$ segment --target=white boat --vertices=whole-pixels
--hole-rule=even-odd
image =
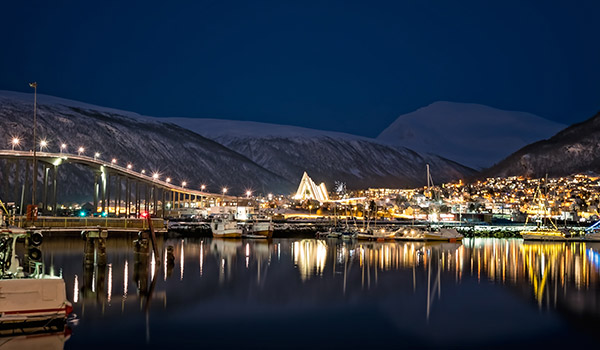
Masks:
[[[56,321],[64,326],[65,319],[72,311],[72,304],[67,300],[65,283],[62,278],[46,275],[43,270],[43,264],[38,262],[34,263],[35,271],[27,275],[20,265],[15,252],[15,246],[18,238],[30,237],[31,233],[9,233],[6,228],[0,236],[0,329],[17,329],[23,332],[30,329],[47,328]]]
[[[241,238],[242,236],[243,229],[239,227],[237,223],[234,219],[225,217],[226,218],[217,218],[212,220],[210,225],[213,237],[220,238]]]
[[[260,238],[267,239],[271,239],[274,231],[274,226],[271,220],[256,220],[250,222],[244,223],[242,236],[245,238]]]
[[[402,228],[396,231],[396,235],[395,238],[396,240],[419,241],[425,241],[425,235],[426,231],[419,227],[415,227],[414,226],[410,227]]]
[[[396,232],[387,232],[383,229],[379,229],[381,230],[360,230],[360,231],[356,233],[356,238],[360,240],[390,240],[395,238]]]
[[[443,228],[438,229],[440,230],[434,231],[425,231],[424,236],[426,241],[442,241],[455,242],[460,241],[465,237],[455,229]]]

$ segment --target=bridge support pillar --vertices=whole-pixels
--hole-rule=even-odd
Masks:
[[[135,210],[136,218],[139,218],[140,208],[141,207],[140,194],[139,181],[136,180],[135,183],[135,206]]]
[[[102,180],[102,213],[105,213],[106,211],[106,187],[107,189],[106,178],[107,174],[105,173],[103,173]]]
[[[111,177],[110,173],[107,173],[106,176],[107,180],[106,181],[106,211],[107,217],[110,212],[111,204]]]
[[[131,213],[131,186],[129,177],[126,177],[126,214],[127,218],[129,218]]]
[[[53,197],[52,195],[53,201],[53,216],[57,216],[58,213],[57,208],[57,190],[58,170],[58,165],[54,165],[53,172]]]
[[[156,187],[154,184],[152,188],[153,206],[153,212],[156,217],[158,211],[157,202],[157,194]]]
[[[164,219],[166,217],[165,212],[165,207],[166,209],[165,202],[166,197],[165,192],[165,188],[161,189],[162,197],[162,202],[161,206],[162,210],[162,218]]]
[[[47,204],[48,202],[47,197],[48,182],[48,178],[49,168],[45,163],[43,166],[43,182],[42,203],[42,213],[46,213],[48,208]]]
[[[97,212],[98,204],[99,191],[98,178],[98,174],[96,171],[94,174],[94,178],[93,197],[94,213],[92,213],[92,215],[96,213]]]
[[[150,190],[148,184],[144,184],[144,190],[145,194],[144,199],[144,205],[145,211],[146,213],[150,213],[149,209],[149,200],[150,196],[149,192]]]
[[[117,217],[121,216],[120,215],[121,209],[121,194],[122,190],[121,183],[121,177],[117,175],[115,182],[116,188],[116,193],[115,212]]]

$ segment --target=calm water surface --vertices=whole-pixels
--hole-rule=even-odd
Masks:
[[[469,348],[597,345],[600,340],[600,244],[570,243],[528,243],[515,239],[467,239],[462,243],[379,242],[303,239],[275,239],[271,242],[254,240],[188,239],[168,239],[160,242],[160,258],[135,252],[133,238],[108,238],[105,257],[99,250],[85,260],[83,239],[50,238],[43,243],[43,258],[47,271],[62,275],[67,285],[68,298],[73,302],[78,321],[64,345],[64,349],[117,348],[322,348],[445,347]]]

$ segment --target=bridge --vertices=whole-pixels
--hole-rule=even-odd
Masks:
[[[139,217],[141,213],[145,212],[155,216],[165,217],[168,211],[188,207],[205,207],[238,200],[238,197],[228,196],[223,193],[219,194],[186,188],[185,183],[180,186],[171,183],[168,178],[160,179],[158,174],[147,174],[133,170],[130,164],[124,168],[113,161],[109,162],[100,159],[79,154],[55,153],[37,151],[36,156],[39,168],[33,171],[34,180],[29,180],[29,173],[33,165],[34,153],[30,151],[8,150],[0,150],[0,159],[7,160],[0,163],[3,185],[4,201],[12,200],[16,203],[29,203],[29,198],[24,198],[25,190],[34,181],[41,184],[41,201],[37,202],[42,213],[57,216],[58,212],[58,177],[59,167],[68,164],[77,164],[90,169],[90,174],[94,179],[94,184],[90,199],[93,195],[93,211],[102,213],[106,215],[114,213],[115,217]],[[23,188],[20,194],[18,184],[22,165],[25,171],[25,179],[22,184]],[[13,190],[11,195],[9,180],[13,178]],[[8,168],[14,168],[12,175]],[[40,165],[42,177],[40,181]]]

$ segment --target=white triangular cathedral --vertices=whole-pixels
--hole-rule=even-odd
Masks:
[[[324,183],[322,183],[318,186],[316,185],[305,171],[300,183],[296,194],[294,198],[298,200],[302,200],[309,199],[316,200],[322,203],[329,201],[328,193]]]

